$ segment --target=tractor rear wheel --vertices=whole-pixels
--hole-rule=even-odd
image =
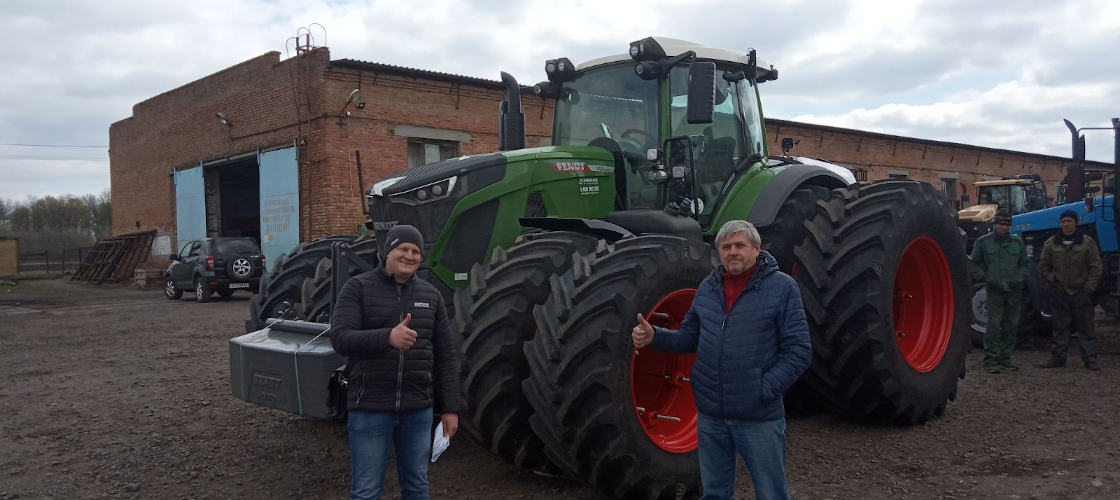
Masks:
[[[958,380],[965,374],[965,356],[969,347],[971,289],[968,262],[949,201],[929,184],[907,181],[885,181],[834,190],[829,202],[820,204],[809,226],[810,236],[795,249],[800,267],[797,276],[812,334],[813,360],[802,381],[829,407],[854,419],[905,424],[921,423],[942,414],[948,402],[956,397]]]
[[[329,247],[326,255],[318,261],[314,268],[314,275],[304,278],[300,286],[300,291],[294,308],[301,317],[314,322],[329,323],[332,286],[333,261]],[[379,249],[375,238],[371,235],[362,237],[349,244],[348,253],[361,259],[367,264],[364,268],[344,258],[345,269],[343,275],[346,279],[378,267],[381,262],[378,255]]]
[[[546,455],[569,475],[614,496],[653,499],[678,497],[699,490],[696,429],[697,415],[689,378],[695,355],[679,356],[649,350],[635,351],[630,334],[640,312],[656,325],[677,329],[691,305],[696,288],[716,265],[716,257],[707,243],[666,235],[647,235],[619,241],[602,252],[587,266],[574,266],[570,272],[552,278],[551,297],[534,311],[538,334],[524,346],[531,373],[522,386],[534,411],[528,420],[545,445]]]
[[[263,273],[261,277],[258,292],[250,301],[250,317],[246,322],[246,332],[252,332],[264,328],[266,319],[278,317],[284,314],[294,314],[294,304],[299,300],[300,286],[305,278],[313,275],[319,260],[329,257],[331,244],[338,241],[353,242],[358,236],[330,236],[299,244],[288,254],[282,254],[272,265],[272,271]]]
[[[504,461],[542,473],[555,474],[560,471],[545,458],[542,442],[533,432],[528,422],[532,409],[522,391],[522,383],[529,371],[523,350],[523,344],[537,334],[532,309],[546,300],[551,290],[550,277],[570,271],[574,261],[586,262],[586,257],[595,251],[597,239],[583,234],[568,232],[542,232],[523,235],[508,249],[496,248],[488,264],[475,264],[472,269],[470,286],[456,292],[454,303],[456,310],[454,322],[462,337],[463,369],[463,391],[469,403],[460,420],[461,427],[472,439]]]

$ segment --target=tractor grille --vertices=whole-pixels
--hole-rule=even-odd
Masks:
[[[524,217],[528,218],[547,217],[548,215],[547,209],[540,191],[534,191],[529,194],[524,214]]]

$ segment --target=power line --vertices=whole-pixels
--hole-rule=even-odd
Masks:
[[[63,157],[41,156],[0,156],[0,160],[36,160],[59,161],[75,160],[86,161],[108,161],[110,158],[100,157]]]
[[[0,143],[0,146],[36,147],[55,148],[108,148],[108,146],[100,145],[69,145],[47,144],[12,143]]]

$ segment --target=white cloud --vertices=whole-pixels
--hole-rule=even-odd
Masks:
[[[752,47],[780,70],[781,79],[763,86],[765,105],[772,116],[934,139],[1068,155],[1068,136],[1060,120],[1068,117],[1080,126],[1107,125],[1109,117],[1120,113],[1120,59],[1113,54],[1120,43],[1120,3],[1106,0],[1011,0],[980,2],[972,0],[883,1],[871,0],[782,0],[767,2],[716,0],[617,2],[501,2],[497,0],[398,2],[371,0],[320,3],[290,0],[201,0],[185,3],[120,0],[108,3],[52,1],[0,3],[8,39],[19,40],[19,50],[0,51],[0,96],[0,143],[107,144],[109,124],[129,116],[133,104],[273,49],[285,53],[285,40],[315,21],[327,29],[312,28],[318,43],[330,45],[333,58],[353,58],[494,79],[505,69],[527,84],[543,79],[543,60],[559,56],[582,60],[625,51],[628,42],[649,35],[669,36],[740,50]],[[22,199],[26,195],[98,192],[108,184],[107,161],[4,160],[4,156],[106,156],[104,149],[64,150],[0,146],[0,198]],[[1090,135],[1090,157],[1111,160],[1107,134]]]

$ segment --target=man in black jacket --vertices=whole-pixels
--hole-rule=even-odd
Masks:
[[[402,500],[425,500],[429,498],[427,473],[434,411],[442,414],[444,434],[452,437],[458,428],[459,391],[457,346],[450,328],[443,300],[436,287],[414,276],[422,259],[423,237],[413,226],[398,225],[389,232],[383,247],[383,265],[376,270],[351,278],[340,291],[332,317],[331,343],[337,352],[348,357],[348,388],[347,392],[348,426],[351,455],[351,500],[380,499],[390,444],[394,445]]]

